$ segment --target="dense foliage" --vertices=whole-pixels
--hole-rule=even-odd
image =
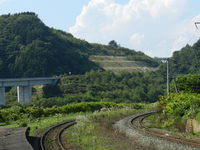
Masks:
[[[185,124],[185,120],[190,118],[194,118],[200,114],[200,109],[199,111],[200,105],[200,94],[192,93],[180,93],[178,94],[169,94],[171,95],[161,97],[160,102],[161,106],[165,113],[165,126],[170,127],[168,126],[173,126],[177,124],[179,124],[180,126],[181,122],[179,121],[184,121],[182,122],[183,126]]]
[[[163,117],[164,115],[164,127],[174,127],[178,129],[182,126],[185,131],[186,120],[191,118],[194,119],[194,118],[200,121],[200,94],[200,83],[199,78],[200,80],[200,74],[188,74],[186,75],[178,76],[176,79],[176,86],[179,93],[172,93],[168,95],[160,97],[160,105],[164,112]],[[171,87],[171,92],[175,92],[175,88],[174,83],[172,80]]]
[[[178,92],[196,93],[200,93],[200,74],[188,74],[180,76],[179,76],[175,78],[176,87]],[[174,92],[175,92],[174,81],[172,81],[171,86],[171,91]]]
[[[118,73],[108,72],[110,71],[104,72],[99,72],[93,71],[87,73],[83,75],[62,75],[58,84],[56,85],[40,86],[36,86],[32,88],[33,94],[33,103],[27,105],[42,107],[47,107],[60,106],[71,103],[86,102],[100,102],[98,101],[107,102],[127,103],[144,102],[154,102],[158,100],[160,95],[164,94],[166,90],[165,79],[161,76],[155,72],[147,73],[136,72],[132,73],[126,72]],[[17,95],[16,88],[14,87],[7,93],[6,100],[7,106],[12,106],[18,104],[17,99]]]
[[[95,64],[89,61],[88,58],[74,51],[69,42],[67,42],[54,33],[51,29],[44,25],[38,17],[33,13],[21,13],[23,14],[6,15],[0,16],[0,78],[17,77],[26,77],[47,76],[58,75],[64,73],[72,72],[73,74],[82,73],[91,69],[97,68]]]
[[[180,50],[181,51],[176,51],[174,52],[172,57],[168,59],[169,61],[169,71],[170,76],[171,80],[172,78],[180,75],[192,73],[192,74],[196,73],[200,73],[200,40],[198,40],[193,46],[187,45]],[[160,70],[162,73],[166,72],[166,64],[163,64],[163,65]]]
[[[44,24],[34,13],[27,12],[23,13],[11,15],[9,14],[0,16],[0,78],[17,77],[27,77],[46,76],[59,75],[64,73],[81,74],[92,69],[97,70],[99,67],[88,59],[90,55],[113,55],[118,56],[139,55],[145,59],[147,56],[132,50],[120,47],[116,47],[108,45],[91,44],[83,40],[78,39],[74,38],[71,34],[58,30],[53,29],[46,26]],[[150,61],[155,61],[149,57]]]
[[[107,71],[105,72],[99,72],[93,71],[87,73],[83,75],[62,75],[58,84],[57,85],[53,85],[41,87],[33,87],[33,103],[29,104],[32,105],[42,107],[46,107],[61,106],[69,103],[80,102],[100,102],[98,101],[107,102],[127,103],[144,102],[154,102],[158,100],[160,95],[164,94],[166,90],[165,79],[155,72],[147,73],[136,72],[130,73],[129,72],[115,73]],[[17,104],[17,95],[16,88],[12,88],[7,94],[7,105],[12,106]]]
[[[126,106],[130,106],[126,104],[118,104],[110,102],[87,102],[85,103],[80,103],[70,104],[64,105],[60,107],[45,108],[39,107],[30,107],[14,106],[9,108],[1,109],[0,112],[0,122],[5,122],[7,123],[13,121],[19,120],[25,118],[23,117],[27,117],[31,119],[35,119],[40,117],[44,117],[51,116],[57,114],[66,114],[80,112],[92,112],[98,110],[99,110],[102,108],[109,108],[113,107],[118,108]],[[141,105],[136,105],[138,104],[134,105],[133,104],[133,108],[140,108],[143,106]]]
[[[123,73],[115,74],[111,72],[90,72],[83,75],[66,76],[66,75],[62,76],[59,85],[60,91],[66,98],[70,100],[70,98],[75,100],[86,101],[101,101],[124,102],[154,102],[158,100],[158,96],[163,94],[165,87],[163,83],[163,78],[159,77],[159,75],[155,73],[143,74],[145,73]]]
[[[109,42],[108,45],[115,47],[118,47],[119,46],[115,40],[113,40]]]

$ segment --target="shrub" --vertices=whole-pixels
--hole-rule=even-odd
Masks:
[[[22,121],[21,120],[18,124],[19,127],[27,127],[27,123]]]
[[[31,117],[36,118],[40,117],[44,115],[44,109],[43,108],[35,107],[29,107],[25,109],[25,113],[29,114]]]
[[[200,106],[200,94],[192,93],[182,93],[178,94],[171,94],[167,96],[162,96],[160,100],[160,103],[163,110],[165,111],[166,115],[178,117],[186,117],[184,118],[194,117],[200,110],[198,109]]]
[[[90,111],[92,112],[96,110],[101,110],[99,109],[106,107],[106,108],[117,107],[121,107],[126,105],[124,104],[118,104],[111,102],[84,102],[80,103],[68,104],[60,107],[56,106],[55,106],[51,108],[33,107],[28,107],[14,106],[10,108],[2,109],[0,111],[0,121],[2,122],[6,122],[19,120],[22,118],[26,118],[28,117],[32,119],[41,117],[46,116],[52,116],[52,115],[64,113],[64,114],[81,112],[85,112]]]

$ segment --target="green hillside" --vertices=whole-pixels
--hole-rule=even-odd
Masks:
[[[43,24],[41,20],[33,13],[21,13],[23,14],[6,15],[0,16],[0,78],[17,77],[25,77],[48,76],[57,75],[70,72],[74,74],[79,74],[83,73],[92,69],[98,68],[96,64],[92,62],[85,56],[80,54],[73,50],[77,47],[70,46],[70,42],[67,42],[63,39],[53,32],[53,30]]]
[[[89,43],[83,40],[78,39],[69,34],[59,30],[54,30],[55,33],[61,37],[67,42],[71,41],[71,45],[72,45],[77,48],[75,50],[79,53],[85,56],[89,57],[90,60],[96,63],[101,67],[106,70],[110,70],[115,72],[124,71],[132,72],[133,71],[150,71],[154,70],[160,65],[159,61],[156,60],[148,56],[141,52],[136,52],[135,50],[131,50],[117,45],[115,46],[108,44],[109,45],[105,45],[94,43]],[[112,59],[112,61],[109,60]]]
[[[118,56],[122,56],[138,58],[144,62],[148,59],[150,67],[152,63],[156,63],[156,67],[160,64],[153,59],[140,52],[117,46],[96,44],[91,44],[86,41],[75,38],[70,34],[62,31],[53,29],[48,27],[39,19],[35,13],[27,12],[11,15],[9,14],[0,16],[0,78],[17,77],[26,77],[49,76],[58,75],[71,72],[73,74],[82,74],[88,71],[100,69],[97,64],[89,60],[89,56],[94,55]]]

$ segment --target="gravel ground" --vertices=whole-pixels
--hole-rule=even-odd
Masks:
[[[117,122],[113,125],[113,128],[118,130],[122,133],[127,134],[125,135],[132,139],[134,143],[136,143],[145,147],[148,147],[149,150],[199,150],[199,148],[195,148],[180,144],[174,142],[166,141],[168,140],[159,139],[159,138],[147,135],[144,134],[128,126],[128,122],[130,118],[134,118],[132,117],[137,115],[134,115],[127,117]],[[132,149],[135,150],[134,146]]]

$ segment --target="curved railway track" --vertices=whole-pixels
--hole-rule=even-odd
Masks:
[[[76,121],[74,120],[69,120],[71,121],[67,121],[54,126],[45,131],[42,136],[40,140],[40,144],[41,150],[67,150],[67,149],[64,145],[64,143],[62,139],[63,132],[68,128],[76,124]]]
[[[178,143],[185,145],[191,146],[196,148],[200,148],[200,140],[191,139],[187,138],[185,138],[181,136],[174,135],[165,131],[158,130],[146,127],[145,126],[143,122],[147,117],[156,113],[160,113],[160,111],[156,111],[147,113],[139,114],[129,119],[128,123],[129,127],[133,128],[144,134],[146,134],[160,138],[166,140]]]
[[[128,126],[133,129],[137,130],[143,134],[152,136],[169,141],[178,143],[196,148],[200,148],[200,140],[191,139],[185,138],[181,136],[173,135],[165,131],[158,130],[146,127],[144,123],[144,120],[149,116],[158,113],[160,113],[160,111],[152,111],[154,112],[150,112],[141,114],[134,115],[128,119]],[[75,120],[71,120],[63,123],[61,123],[50,128],[44,133],[40,140],[41,150],[67,150],[67,149],[64,145],[64,143],[62,139],[63,132],[68,128],[76,124],[76,122]]]

